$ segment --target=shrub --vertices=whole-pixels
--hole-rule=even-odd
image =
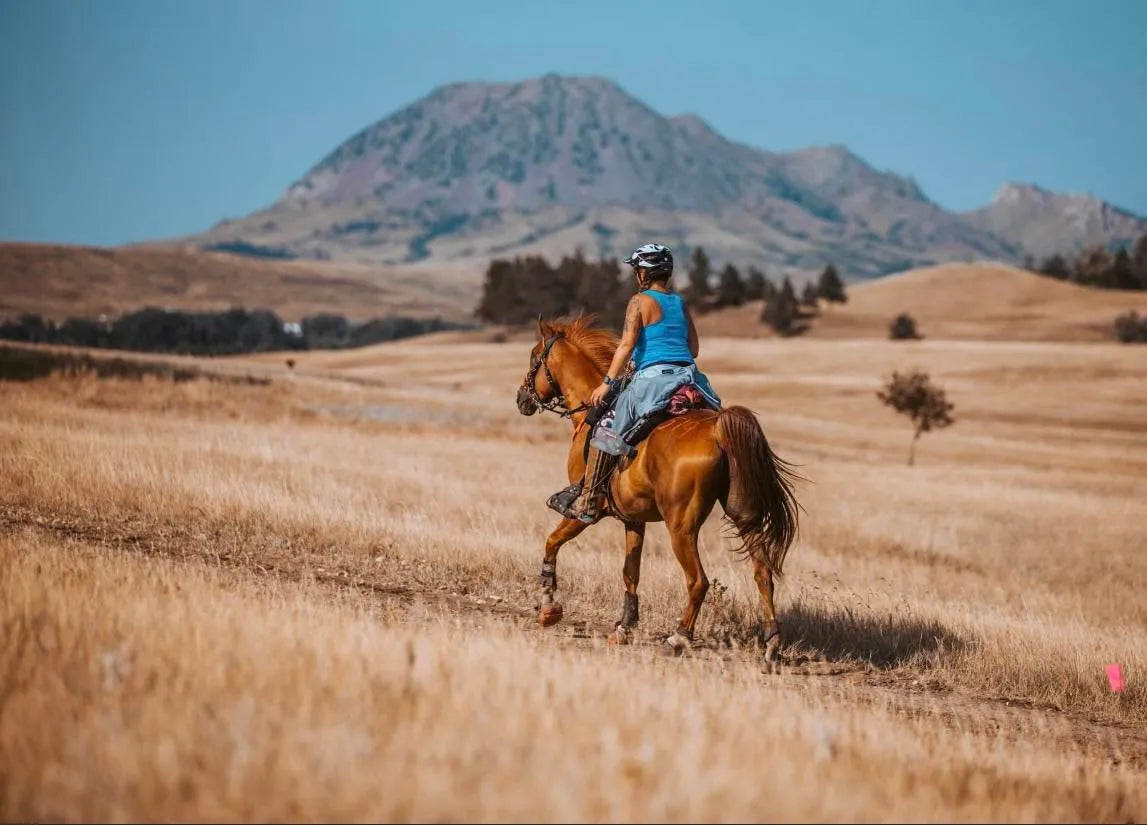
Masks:
[[[894,340],[901,340],[918,339],[921,337],[918,333],[914,318],[906,313],[901,313],[891,322],[889,330],[889,337]]]
[[[1117,317],[1114,322],[1114,328],[1116,339],[1123,343],[1147,343],[1147,317],[1141,317],[1133,310]]]

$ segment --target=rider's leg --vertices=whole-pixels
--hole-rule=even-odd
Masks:
[[[600,518],[604,504],[605,488],[614,465],[616,457],[599,449],[591,444],[581,492],[572,505],[573,517],[590,524]]]

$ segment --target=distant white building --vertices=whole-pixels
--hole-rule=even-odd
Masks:
[[[301,336],[302,332],[301,323],[297,322],[283,322],[283,332],[288,335]]]

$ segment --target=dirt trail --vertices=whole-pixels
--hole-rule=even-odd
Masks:
[[[418,622],[449,615],[476,623],[510,623],[524,633],[542,634],[549,644],[590,652],[604,648],[609,627],[572,619],[545,630],[537,625],[535,605],[511,604],[501,598],[376,581],[353,569],[314,569],[304,560],[286,564],[249,554],[211,551],[195,524],[177,530],[140,522],[110,522],[73,515],[48,514],[27,506],[0,503],[0,533],[25,531],[118,551],[189,562],[200,561],[218,565],[239,575],[268,576],[287,583],[312,583],[344,597],[349,590],[400,615],[403,621]],[[901,670],[884,670],[861,662],[789,659],[775,673],[761,673],[762,684],[794,694],[824,693],[826,688],[859,705],[884,708],[909,719],[927,718],[961,732],[1079,752],[1112,764],[1147,768],[1147,731],[1046,707],[953,690]],[[755,650],[730,648],[708,640],[700,640],[684,655],[713,661],[715,679],[729,666],[756,663]],[[631,646],[638,655],[660,648],[660,637],[645,630],[636,633]]]

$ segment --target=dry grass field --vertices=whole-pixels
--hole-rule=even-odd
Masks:
[[[674,627],[686,594],[662,526],[650,526],[641,581],[642,625],[635,645],[614,649],[603,642],[621,608],[622,527],[613,521],[594,526],[564,548],[557,560],[565,621],[543,629],[533,619],[542,542],[556,520],[543,501],[563,484],[568,425],[552,416],[521,418],[512,399],[527,365],[529,343],[469,343],[445,334],[360,350],[301,354],[210,360],[178,359],[221,380],[66,376],[0,383],[0,820],[810,821],[1142,821],[1147,818],[1147,504],[1147,359],[1143,348],[1097,343],[702,338],[701,363],[727,402],[753,407],[779,454],[801,466],[802,530],[777,597],[786,644],[780,673],[762,673],[754,650],[740,646],[754,620],[755,585],[714,515],[702,533],[702,556],[713,583],[692,649],[678,659],[660,655],[657,638]],[[884,375],[914,366],[927,369],[955,404],[955,426],[922,437],[914,467],[905,466],[911,428],[874,397]],[[1122,663],[1128,688],[1112,694],[1103,672],[1108,662]],[[247,374],[270,380],[259,384],[222,380]]]

